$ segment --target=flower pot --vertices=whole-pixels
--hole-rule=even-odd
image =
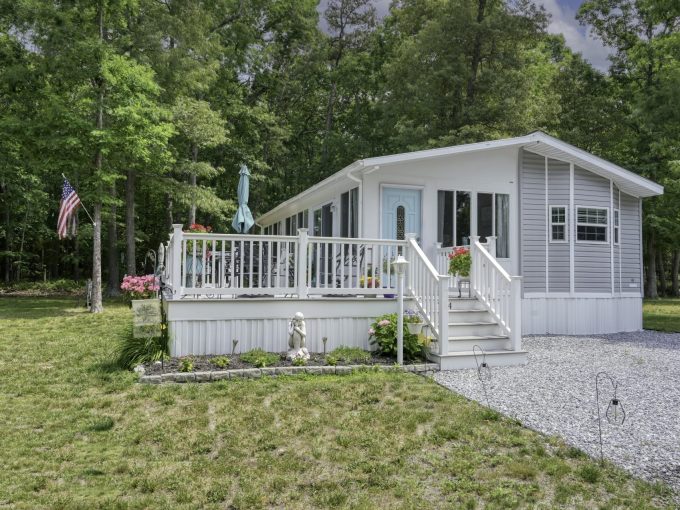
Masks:
[[[383,294],[383,297],[387,299],[392,299],[396,297],[396,295],[394,294]]]
[[[407,328],[408,326],[409,333],[417,335],[421,333],[423,325],[422,321],[421,323],[407,323]]]

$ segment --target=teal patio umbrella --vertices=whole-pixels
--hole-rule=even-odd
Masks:
[[[245,164],[240,167],[240,178],[237,192],[239,205],[233,220],[232,222],[232,226],[237,233],[247,233],[254,224],[255,223],[250,210],[247,204],[249,197],[249,179],[250,173]]]

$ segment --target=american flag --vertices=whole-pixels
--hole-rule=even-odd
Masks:
[[[76,229],[77,210],[81,202],[76,192],[66,178],[64,179],[58,221],[58,226],[57,230],[59,238],[63,239],[71,235],[75,235]]]

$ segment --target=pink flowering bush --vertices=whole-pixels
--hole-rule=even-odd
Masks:
[[[375,345],[379,353],[387,356],[396,357],[397,353],[397,324],[398,322],[397,313],[387,314],[377,318],[371,325],[368,331],[371,345]],[[422,342],[418,335],[411,334],[407,329],[405,320],[404,325],[404,333],[403,337],[404,341],[403,349],[404,359],[409,360],[421,359],[422,355]]]
[[[140,276],[128,275],[126,274],[121,285],[121,290],[123,290],[130,299],[143,299],[152,297],[153,293],[159,291],[158,279],[152,274]]]

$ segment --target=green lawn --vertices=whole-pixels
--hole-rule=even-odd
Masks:
[[[105,313],[94,316],[74,307],[75,299],[0,298],[0,508],[332,508],[665,508],[671,508],[669,489],[639,481],[610,466],[602,467],[555,438],[546,438],[445,390],[430,381],[413,375],[364,373],[354,375],[231,381],[209,384],[152,386],[135,384],[135,375],[115,369],[109,362],[114,346],[131,320],[126,306],[110,303]]]
[[[644,301],[643,312],[643,327],[647,329],[671,332],[680,332],[680,297],[673,299],[660,299],[652,300],[648,299]]]

